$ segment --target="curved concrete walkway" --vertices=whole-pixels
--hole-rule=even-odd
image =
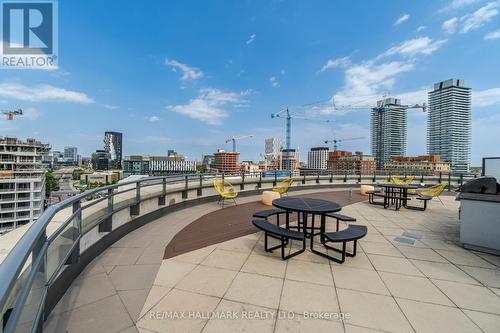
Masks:
[[[358,255],[340,266],[308,251],[287,261],[282,261],[278,255],[264,252],[261,232],[210,246],[162,261],[163,250],[175,234],[185,226],[208,212],[218,209],[215,203],[201,205],[171,214],[149,224],[124,237],[93,262],[71,287],[52,313],[45,326],[47,332],[202,332],[308,332],[312,331],[345,332],[498,332],[500,325],[500,257],[465,250],[458,244],[458,204],[452,196],[442,197],[445,205],[433,201],[425,212],[402,209],[398,212],[363,202],[344,207],[343,213],[357,218],[359,224],[368,225],[369,233],[360,243]],[[241,203],[253,201],[256,197],[242,198]]]
[[[162,262],[165,249],[176,234],[192,222],[209,213],[221,209],[215,201],[181,210],[167,215],[133,231],[115,243],[101,255],[92,261],[72,284],[64,296],[55,307],[45,324],[45,332],[122,332],[136,332],[135,324],[139,317],[140,312],[153,285],[155,277]],[[331,188],[315,190],[294,191],[292,195],[301,195],[311,193],[338,191]],[[238,203],[242,204],[260,200],[260,195],[239,198]]]

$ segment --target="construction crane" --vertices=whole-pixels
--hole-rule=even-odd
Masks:
[[[271,118],[281,118],[286,120],[286,138],[285,142],[286,150],[286,155],[285,155],[289,160],[291,148],[291,119],[313,120],[318,120],[322,121],[329,122],[329,120],[325,120],[310,118],[305,117],[291,114],[288,108],[285,109],[275,114],[271,114]]]
[[[336,105],[334,99],[332,99],[333,107],[334,110],[339,110],[362,109],[373,110],[381,112],[386,110],[391,105],[397,108],[406,110],[409,109],[422,109],[423,113],[427,111],[427,103],[408,105],[403,105],[395,104],[399,99],[392,98],[383,96],[382,100],[378,101],[376,106],[350,105],[344,105],[340,106]],[[390,103],[390,101],[394,101],[395,103]]]
[[[15,110],[1,110],[0,113],[6,116],[7,118],[7,120],[13,120],[15,114],[16,115],[23,115],[23,113],[22,109],[19,109]]]
[[[325,140],[324,142],[325,144],[332,143],[333,143],[334,152],[335,151],[337,151],[340,144],[345,141],[349,141],[365,139],[365,137],[353,137],[351,138],[339,139]]]
[[[420,109],[424,112],[428,111],[426,103],[409,105],[400,105],[399,99],[393,98],[389,98],[384,95],[382,100],[378,101],[375,107],[353,105],[349,106],[336,106],[334,100],[332,100],[334,110],[359,109],[365,109],[372,110],[376,112],[381,113],[391,109],[405,111],[409,109]],[[377,129],[378,127],[377,137],[381,138],[383,134],[382,117],[377,117]],[[388,151],[384,144],[383,140],[378,140],[377,151],[381,152]]]
[[[239,140],[248,138],[252,138],[254,136],[252,135],[247,135],[238,137],[233,136],[225,141],[227,143],[233,142],[232,143],[232,151],[235,152],[236,152],[236,141]]]

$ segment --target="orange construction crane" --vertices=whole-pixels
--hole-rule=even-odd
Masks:
[[[19,109],[15,110],[1,110],[0,113],[6,116],[7,118],[7,120],[13,120],[14,116],[21,115],[23,115],[23,113],[22,109]]]

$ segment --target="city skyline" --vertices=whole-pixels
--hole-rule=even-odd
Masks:
[[[228,137],[252,134],[253,138],[238,142],[241,160],[259,160],[264,148],[264,139],[274,137],[282,139],[285,135],[285,122],[269,116],[287,106],[296,111],[298,106],[333,97],[338,105],[374,105],[387,91],[405,104],[426,102],[433,83],[453,78],[463,79],[472,90],[472,165],[479,165],[481,157],[498,155],[493,138],[500,125],[500,69],[496,64],[500,49],[500,40],[492,33],[499,30],[499,2],[477,1],[461,2],[462,6],[451,6],[449,1],[429,2],[422,4],[396,3],[373,4],[369,3],[333,4],[325,2],[315,6],[305,2],[283,5],[280,1],[267,4],[245,3],[211,3],[155,4],[155,12],[129,4],[100,3],[96,6],[74,3],[59,3],[59,70],[3,70],[0,79],[0,101],[2,109],[22,107],[26,114],[11,121],[0,120],[0,136],[33,137],[54,147],[75,146],[84,157],[102,147],[102,132],[111,131],[123,132],[123,155],[145,154],[160,155],[173,147],[193,160],[201,160],[201,154],[211,154],[219,148],[231,151],[231,144],[224,143]],[[333,111],[325,102],[306,110],[332,120],[328,124],[311,121],[292,121],[292,148],[300,147],[302,161],[311,147],[322,146],[323,140],[363,135],[365,140],[344,143],[339,149],[370,152],[370,110]],[[427,114],[408,112],[407,155],[422,155],[426,153],[426,142]],[[94,24],[83,31],[84,22],[90,22],[92,15]],[[349,23],[354,21],[360,23],[352,29]],[[125,21],[129,33],[123,33]],[[70,43],[76,37],[81,43]]]

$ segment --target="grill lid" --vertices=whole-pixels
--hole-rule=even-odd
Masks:
[[[499,193],[500,189],[500,184],[497,185],[496,178],[492,177],[480,177],[469,181],[464,184],[459,188],[459,192],[466,193],[494,194]]]

